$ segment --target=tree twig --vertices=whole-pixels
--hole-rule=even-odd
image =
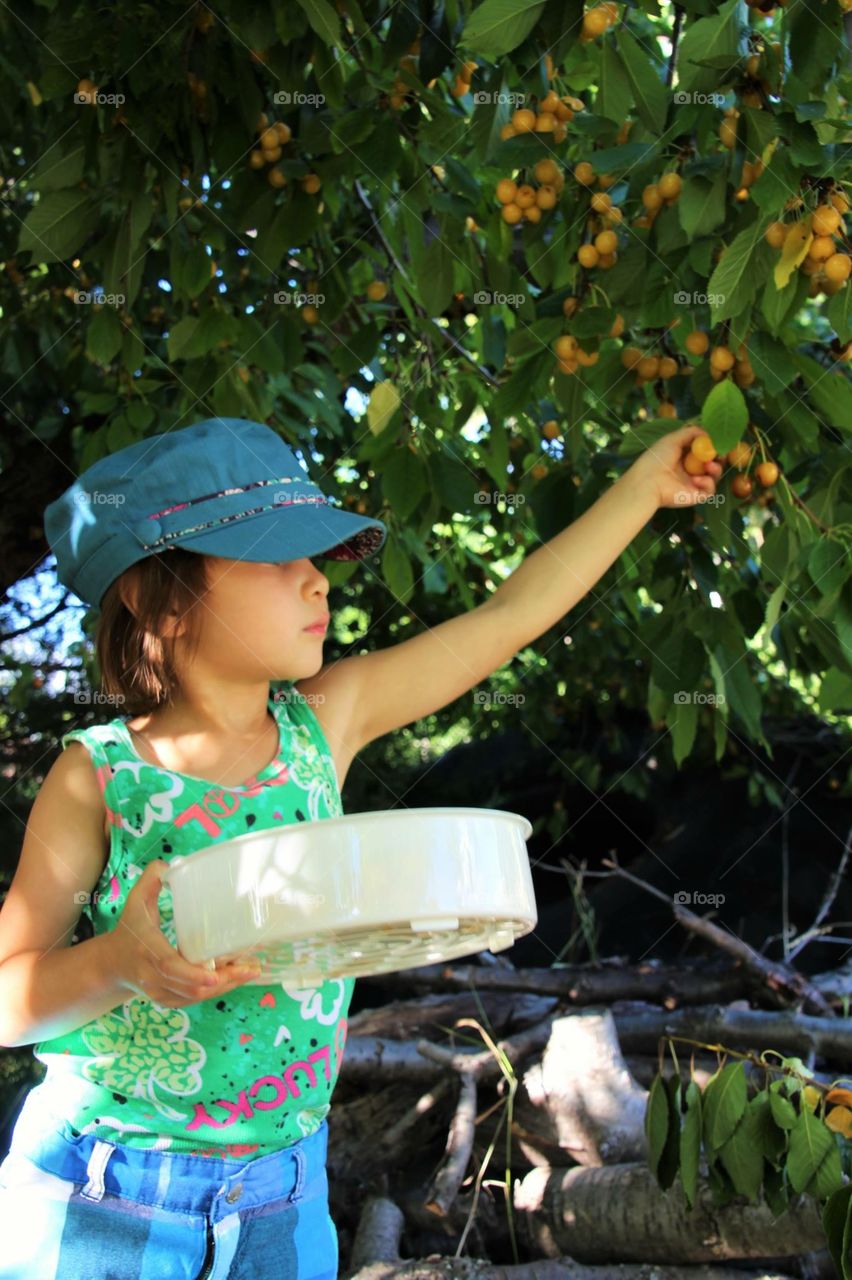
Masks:
[[[782,963],[773,963],[754,951],[752,947],[732,933],[695,914],[682,905],[671,901],[665,894],[625,870],[609,859],[603,859],[603,865],[612,868],[614,873],[629,880],[645,891],[670,903],[677,921],[688,929],[741,960],[746,967],[761,978],[767,987],[783,999],[801,1001],[807,1010],[831,1017],[834,1011],[818,989],[805,977]]]

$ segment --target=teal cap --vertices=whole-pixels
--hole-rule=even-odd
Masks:
[[[269,563],[315,556],[337,561],[361,560],[379,551],[388,532],[383,522],[339,509],[309,477],[294,453],[273,429],[255,421],[214,417],[188,427],[147,438],[98,460],[44,511],[44,525],[59,580],[85,602],[99,606],[108,586],[128,567],[147,556],[179,546],[202,554]]]

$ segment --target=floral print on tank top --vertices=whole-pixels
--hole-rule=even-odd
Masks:
[[[190,1154],[252,1159],[290,1145],[316,1131],[327,1114],[343,1056],[354,979],[346,978],[303,987],[272,982],[242,986],[222,997],[175,1009],[134,994],[113,1010],[64,1035],[40,1042],[33,1050],[48,1072],[27,1098],[27,1108],[39,1108],[69,1135],[85,1132],[120,1143]],[[138,755],[123,717],[63,735],[62,746],[77,740],[90,752],[112,830],[109,860],[85,909],[97,934],[113,929],[130,890],[150,860],[170,860],[257,829],[338,816],[343,812],[334,764],[319,722],[309,704],[288,687],[268,702],[279,727],[279,751],[274,761],[238,787],[224,787],[147,763]],[[170,894],[164,889],[159,900],[162,930],[172,946],[176,944]]]

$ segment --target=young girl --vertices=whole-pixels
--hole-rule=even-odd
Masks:
[[[60,581],[99,610],[97,643],[103,695],[122,711],[107,723],[69,731],[33,805],[17,871],[0,915],[0,1045],[34,1044],[47,1075],[26,1097],[0,1177],[0,1280],[82,1280],[94,1276],[318,1279],[337,1276],[338,1238],[328,1208],[327,1115],[344,1051],[352,978],[310,987],[267,981],[249,956],[208,969],[188,962],[177,952],[169,895],[160,896],[162,871],[171,859],[254,830],[342,814],[340,791],[352,759],[368,742],[449,704],[559,620],[589,590],[660,505],[678,507],[712,494],[721,466],[708,462],[705,476],[687,476],[680,459],[699,427],[672,432],[648,451],[573,525],[530,555],[483,605],[389,649],[321,665],[329,583],[311,558],[362,560],[380,550],[387,528],[334,507],[271,428],[238,419],[214,419],[139,442],[91,466],[44,514]],[[95,936],[70,946],[81,909],[90,917]],[[272,680],[291,683],[284,695],[270,697]]]

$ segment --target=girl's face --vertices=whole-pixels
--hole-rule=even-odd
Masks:
[[[200,638],[194,661],[214,666],[225,675],[231,674],[241,680],[300,679],[317,673],[323,665],[323,633],[305,629],[329,618],[327,600],[329,581],[308,557],[280,563],[260,563],[208,556],[206,576],[208,589],[197,606]]]

